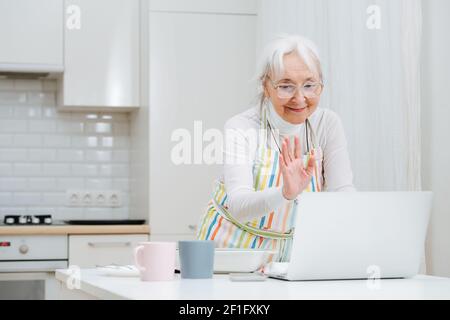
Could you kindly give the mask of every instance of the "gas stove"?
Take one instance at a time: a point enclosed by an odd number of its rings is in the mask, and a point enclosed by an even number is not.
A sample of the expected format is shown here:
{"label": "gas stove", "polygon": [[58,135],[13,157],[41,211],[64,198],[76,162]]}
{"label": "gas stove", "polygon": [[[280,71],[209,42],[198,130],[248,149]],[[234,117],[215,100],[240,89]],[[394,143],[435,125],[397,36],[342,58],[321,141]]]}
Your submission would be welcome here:
{"label": "gas stove", "polygon": [[4,224],[7,225],[50,225],[53,223],[52,216],[50,215],[6,215],[4,218]]}

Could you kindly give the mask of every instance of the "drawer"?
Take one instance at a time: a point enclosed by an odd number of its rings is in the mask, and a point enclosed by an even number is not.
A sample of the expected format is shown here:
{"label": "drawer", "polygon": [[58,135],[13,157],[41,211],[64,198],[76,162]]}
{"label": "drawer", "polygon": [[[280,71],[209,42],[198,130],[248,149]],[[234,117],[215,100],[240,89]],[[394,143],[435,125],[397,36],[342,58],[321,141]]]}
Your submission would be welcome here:
{"label": "drawer", "polygon": [[109,265],[111,264],[126,265],[134,264],[133,253],[133,248],[138,245],[139,242],[148,241],[148,235],[138,234],[129,234],[127,235],[73,235],[69,236],[69,266],[75,265],[81,268],[93,268],[99,265]]}
{"label": "drawer", "polygon": [[7,235],[0,235],[0,260],[5,261],[34,260],[67,260],[68,256],[67,235],[27,235],[23,236]]}

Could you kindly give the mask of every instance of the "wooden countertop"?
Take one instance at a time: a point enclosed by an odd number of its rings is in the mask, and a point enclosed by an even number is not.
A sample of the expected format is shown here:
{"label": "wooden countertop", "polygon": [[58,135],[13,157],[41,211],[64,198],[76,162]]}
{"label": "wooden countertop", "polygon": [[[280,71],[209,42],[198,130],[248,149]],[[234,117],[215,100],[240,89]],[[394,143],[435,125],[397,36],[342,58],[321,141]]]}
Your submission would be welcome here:
{"label": "wooden countertop", "polygon": [[59,225],[37,226],[6,226],[2,225],[0,228],[0,235],[44,235],[85,234],[149,234],[150,230],[149,225]]}

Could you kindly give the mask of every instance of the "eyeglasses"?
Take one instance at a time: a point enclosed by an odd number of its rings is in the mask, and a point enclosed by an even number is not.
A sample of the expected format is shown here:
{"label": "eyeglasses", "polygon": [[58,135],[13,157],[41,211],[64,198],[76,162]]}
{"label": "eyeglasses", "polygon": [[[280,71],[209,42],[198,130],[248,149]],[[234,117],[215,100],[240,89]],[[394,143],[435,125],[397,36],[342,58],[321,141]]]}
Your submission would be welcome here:
{"label": "eyeglasses", "polygon": [[321,94],[323,88],[323,84],[319,82],[311,82],[309,81],[302,85],[296,85],[289,83],[282,83],[276,84],[269,78],[270,81],[273,87],[277,92],[277,96],[281,99],[290,99],[296,94],[297,90],[300,90],[304,97],[309,99],[317,97]]}

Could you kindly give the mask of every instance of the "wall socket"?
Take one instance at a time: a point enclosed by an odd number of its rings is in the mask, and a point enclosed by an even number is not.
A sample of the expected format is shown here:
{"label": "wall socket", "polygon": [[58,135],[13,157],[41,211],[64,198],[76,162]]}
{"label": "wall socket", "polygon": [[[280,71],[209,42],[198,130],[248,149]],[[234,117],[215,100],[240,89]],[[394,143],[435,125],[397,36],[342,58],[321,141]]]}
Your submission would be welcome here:
{"label": "wall socket", "polygon": [[75,207],[120,207],[122,204],[122,196],[120,191],[116,190],[66,190],[66,206]]}

